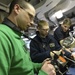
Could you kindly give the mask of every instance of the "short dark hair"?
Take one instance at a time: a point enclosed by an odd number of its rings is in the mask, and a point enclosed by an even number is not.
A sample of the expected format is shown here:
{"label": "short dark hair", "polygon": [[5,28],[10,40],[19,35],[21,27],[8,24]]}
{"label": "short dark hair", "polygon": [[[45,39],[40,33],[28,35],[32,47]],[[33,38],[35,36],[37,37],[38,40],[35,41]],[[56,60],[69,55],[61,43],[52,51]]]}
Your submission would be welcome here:
{"label": "short dark hair", "polygon": [[11,13],[15,5],[15,4],[19,4],[22,8],[27,8],[28,4],[27,6],[28,2],[25,0],[13,0],[10,5],[9,10],[9,15]]}

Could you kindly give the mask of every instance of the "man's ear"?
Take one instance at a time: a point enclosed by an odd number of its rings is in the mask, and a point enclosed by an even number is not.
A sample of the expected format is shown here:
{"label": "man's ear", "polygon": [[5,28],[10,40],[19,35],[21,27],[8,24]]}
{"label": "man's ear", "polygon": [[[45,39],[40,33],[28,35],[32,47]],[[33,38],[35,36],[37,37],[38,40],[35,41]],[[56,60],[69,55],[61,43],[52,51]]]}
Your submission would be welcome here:
{"label": "man's ear", "polygon": [[20,6],[17,4],[14,6],[14,10],[16,14],[18,14],[20,10]]}

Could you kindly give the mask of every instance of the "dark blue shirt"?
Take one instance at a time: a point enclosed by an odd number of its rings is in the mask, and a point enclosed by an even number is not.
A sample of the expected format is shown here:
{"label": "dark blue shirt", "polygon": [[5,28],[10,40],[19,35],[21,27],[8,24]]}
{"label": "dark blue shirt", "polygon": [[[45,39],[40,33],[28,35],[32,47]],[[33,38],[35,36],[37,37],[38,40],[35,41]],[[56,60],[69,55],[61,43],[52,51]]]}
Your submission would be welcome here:
{"label": "dark blue shirt", "polygon": [[54,32],[54,37],[60,45],[60,40],[62,40],[67,37],[69,36],[69,31],[64,32],[61,27],[60,25]]}
{"label": "dark blue shirt", "polygon": [[60,47],[59,45],[55,39],[54,39],[53,35],[47,34],[49,35],[45,37],[47,38],[42,38],[38,35],[40,34],[38,32],[37,34],[33,39],[30,44],[30,52],[31,58],[33,62],[39,62],[37,63],[43,62],[44,59],[49,58],[50,58],[50,52],[54,50],[60,50],[61,49],[61,45]]}

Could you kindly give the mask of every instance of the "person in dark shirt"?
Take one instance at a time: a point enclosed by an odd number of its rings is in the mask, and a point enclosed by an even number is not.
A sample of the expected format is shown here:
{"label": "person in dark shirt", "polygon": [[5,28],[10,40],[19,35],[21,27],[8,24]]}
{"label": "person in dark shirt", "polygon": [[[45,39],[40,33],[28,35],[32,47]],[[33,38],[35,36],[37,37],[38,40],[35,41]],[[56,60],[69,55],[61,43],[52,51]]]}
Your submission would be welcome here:
{"label": "person in dark shirt", "polygon": [[68,37],[69,35],[69,31],[71,24],[71,20],[68,18],[66,18],[62,21],[64,22],[60,25],[59,26],[54,32],[54,38],[56,39],[59,44],[60,46],[64,38]]}
{"label": "person in dark shirt", "polygon": [[[63,47],[62,43],[64,39],[70,36],[69,33],[69,32],[73,30],[74,25],[72,26],[71,20],[69,18],[65,18],[63,21],[63,22],[54,32],[54,37],[57,41],[59,45]],[[66,48],[65,46],[65,50],[69,51],[74,58],[75,58],[75,54],[72,54],[71,49],[72,48]],[[70,57],[69,54],[68,56]]]}
{"label": "person in dark shirt", "polygon": [[[50,30],[48,22],[44,20],[40,20],[38,23],[37,28],[36,36],[31,40],[30,45],[30,55],[33,62],[38,63],[36,62],[40,63],[44,61],[42,60],[45,60],[47,58],[51,58],[53,60],[57,60],[60,55],[62,56],[62,53],[63,49],[62,48],[58,43],[54,37],[54,36],[49,33],[49,29]],[[71,57],[71,53],[67,52],[69,51],[64,50],[64,55],[68,57]],[[64,69],[61,68],[62,72],[63,70],[63,69],[66,70],[63,68]]]}
{"label": "person in dark shirt", "polygon": [[54,35],[49,34],[49,29],[50,31],[49,26],[49,24],[45,21],[44,20],[40,20],[37,27],[38,31],[37,30],[36,35],[33,39],[32,41],[31,39],[30,46],[30,52],[31,58],[33,62],[38,62],[39,63],[43,61],[44,59],[49,58],[51,57],[52,53],[50,52],[54,51],[58,51],[58,55],[60,52],[59,50],[61,49],[61,45],[60,47],[59,45],[53,36]]}

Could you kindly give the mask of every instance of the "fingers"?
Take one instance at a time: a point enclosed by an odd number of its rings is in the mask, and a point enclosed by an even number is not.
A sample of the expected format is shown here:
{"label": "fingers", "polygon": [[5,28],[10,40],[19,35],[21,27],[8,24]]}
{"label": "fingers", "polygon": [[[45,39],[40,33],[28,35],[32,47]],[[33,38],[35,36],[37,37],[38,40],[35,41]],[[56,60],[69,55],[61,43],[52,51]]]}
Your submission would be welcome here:
{"label": "fingers", "polygon": [[54,65],[48,64],[49,68],[50,66],[50,71],[49,75],[56,75],[55,68],[52,66]]}
{"label": "fingers", "polygon": [[43,65],[45,62],[50,64],[51,63],[50,58],[45,59],[42,63]]}
{"label": "fingers", "polygon": [[60,51],[53,51],[55,54],[60,55]]}
{"label": "fingers", "polygon": [[46,64],[50,64],[52,62],[50,61],[45,61]]}
{"label": "fingers", "polygon": [[51,71],[56,69],[54,67],[52,64],[48,64],[48,66],[49,66]]}
{"label": "fingers", "polygon": [[74,59],[75,61],[75,51],[74,53],[73,51],[72,56]]}
{"label": "fingers", "polygon": [[55,70],[51,71],[53,72],[53,75],[57,75],[56,74]]}
{"label": "fingers", "polygon": [[46,61],[42,67],[41,69],[49,75],[56,75],[55,69],[52,64],[48,63],[48,61]]}
{"label": "fingers", "polygon": [[54,53],[50,52],[50,55],[53,60],[54,58]]}
{"label": "fingers", "polygon": [[56,75],[56,74],[55,70],[52,70],[49,75]]}
{"label": "fingers", "polygon": [[47,58],[43,61],[50,61],[50,58]]}

